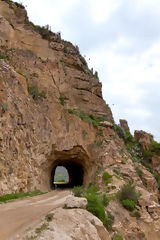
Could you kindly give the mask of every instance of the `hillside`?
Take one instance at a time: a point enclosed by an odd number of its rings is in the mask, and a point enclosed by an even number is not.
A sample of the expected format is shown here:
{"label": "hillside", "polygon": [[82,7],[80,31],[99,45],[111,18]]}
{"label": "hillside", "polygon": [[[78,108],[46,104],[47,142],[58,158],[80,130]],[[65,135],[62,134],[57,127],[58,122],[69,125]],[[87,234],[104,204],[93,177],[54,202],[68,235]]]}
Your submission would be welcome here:
{"label": "hillside", "polygon": [[[21,192],[33,191],[37,189],[44,191],[49,191],[53,189],[53,180],[57,166],[62,166],[67,169],[69,176],[69,187],[81,185],[87,187],[91,184],[95,183],[99,189],[110,200],[104,210],[114,216],[110,235],[119,234],[126,240],[138,239],[160,240],[160,206],[158,201],[160,186],[160,144],[154,141],[151,135],[142,131],[135,131],[134,137],[131,135],[126,120],[121,120],[119,125],[115,124],[111,111],[108,105],[103,99],[101,90],[102,86],[99,80],[97,72],[89,69],[84,57],[80,54],[78,46],[62,39],[59,33],[52,33],[47,26],[45,27],[36,26],[28,20],[26,11],[22,5],[6,0],[0,0],[0,127],[0,195]],[[127,211],[115,194],[126,184],[134,185],[139,197],[135,202],[134,212]]]}

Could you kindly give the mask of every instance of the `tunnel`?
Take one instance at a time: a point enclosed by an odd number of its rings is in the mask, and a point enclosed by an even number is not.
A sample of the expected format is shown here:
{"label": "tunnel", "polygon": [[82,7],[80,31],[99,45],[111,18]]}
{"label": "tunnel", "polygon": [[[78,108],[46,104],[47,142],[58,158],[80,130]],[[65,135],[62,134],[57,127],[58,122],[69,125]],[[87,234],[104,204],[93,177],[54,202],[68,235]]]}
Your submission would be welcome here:
{"label": "tunnel", "polygon": [[[51,189],[60,188],[73,188],[75,186],[79,186],[83,185],[84,171],[83,167],[80,163],[75,160],[71,159],[73,160],[57,160],[54,164],[52,168],[51,175]],[[57,166],[58,167],[63,167],[67,170],[68,174],[68,178],[69,178],[67,183],[56,183],[55,185],[54,179]]]}

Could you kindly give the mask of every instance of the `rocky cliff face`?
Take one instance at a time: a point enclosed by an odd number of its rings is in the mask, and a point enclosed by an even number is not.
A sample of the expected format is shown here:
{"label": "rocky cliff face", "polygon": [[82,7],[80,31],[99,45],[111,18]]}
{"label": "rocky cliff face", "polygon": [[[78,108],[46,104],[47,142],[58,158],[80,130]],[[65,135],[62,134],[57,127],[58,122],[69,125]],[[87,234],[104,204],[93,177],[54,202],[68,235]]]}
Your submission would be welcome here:
{"label": "rocky cliff face", "polygon": [[0,1],[0,63],[1,95],[0,93],[1,123],[1,173],[0,194],[21,190],[26,191],[36,188],[50,190],[51,173],[55,166],[62,164],[68,166],[67,161],[75,162],[75,169],[80,168],[83,173],[84,183],[87,183],[92,176],[95,163],[97,158],[94,154],[92,150],[96,136],[96,129],[73,114],[70,114],[76,112],[82,115],[87,114],[91,114],[100,119],[104,119],[113,122],[112,114],[108,106],[103,100],[101,90],[101,84],[98,79],[88,68],[84,58],[80,55],[79,50],[70,43],[60,39],[59,34],[51,34],[49,30],[45,29],[40,29],[32,25],[28,20],[26,12],[23,7],[4,1]]}
{"label": "rocky cliff face", "polygon": [[[137,143],[129,133],[129,128],[125,121],[121,121],[121,128],[115,125],[110,109],[103,99],[101,91],[101,84],[96,73],[89,69],[85,60],[80,54],[78,48],[66,41],[62,40],[60,34],[51,33],[48,27],[43,28],[33,25],[28,19],[25,9],[20,5],[8,1],[0,0],[0,194],[10,193],[18,191],[31,191],[35,189],[46,191],[51,189],[55,170],[57,166],[64,166],[68,170],[71,186],[83,184],[85,186],[95,181],[102,191],[114,194],[127,180],[132,180],[141,195],[137,209],[142,214],[139,219],[129,214],[127,210],[123,208],[117,200],[112,199],[106,209],[114,215],[115,221],[113,227],[113,231],[122,235],[127,239],[160,239],[160,207],[158,203],[158,193],[157,182],[151,173],[142,164],[142,151]],[[112,174],[112,184],[105,185],[101,178],[104,170]],[[156,171],[159,167],[159,155],[154,155],[151,159]],[[147,143],[144,138],[140,143],[145,149],[149,148],[151,138],[147,138]],[[138,172],[137,168],[141,168],[142,173]],[[141,136],[137,134],[137,138]]]}

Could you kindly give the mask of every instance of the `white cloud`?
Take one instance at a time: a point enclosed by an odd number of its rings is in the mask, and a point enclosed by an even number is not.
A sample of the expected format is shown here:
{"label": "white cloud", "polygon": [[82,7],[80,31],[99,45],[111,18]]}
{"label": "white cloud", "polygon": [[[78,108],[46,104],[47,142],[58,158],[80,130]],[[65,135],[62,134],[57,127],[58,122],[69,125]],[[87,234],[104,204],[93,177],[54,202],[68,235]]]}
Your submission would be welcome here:
{"label": "white cloud", "polygon": [[89,3],[90,7],[90,11],[89,11],[91,15],[92,19],[95,23],[101,23],[107,20],[117,8],[121,5],[122,1],[123,0],[98,0],[100,1],[94,0],[90,0]]}

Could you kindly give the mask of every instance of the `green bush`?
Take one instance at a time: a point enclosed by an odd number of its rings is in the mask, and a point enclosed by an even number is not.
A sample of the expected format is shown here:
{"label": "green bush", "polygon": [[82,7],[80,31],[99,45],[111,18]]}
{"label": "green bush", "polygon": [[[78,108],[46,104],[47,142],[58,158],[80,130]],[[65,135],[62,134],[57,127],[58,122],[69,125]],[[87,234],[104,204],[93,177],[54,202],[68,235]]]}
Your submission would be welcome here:
{"label": "green bush", "polygon": [[[87,210],[100,219],[103,223],[105,227],[109,230],[111,230],[114,219],[114,218],[109,211],[106,216],[104,206],[107,206],[109,202],[112,198],[107,197],[105,194],[101,194],[100,195],[99,190],[94,183],[91,183],[87,189],[84,189],[84,188],[80,186],[74,187],[72,191],[73,191],[74,196],[81,197],[85,197],[87,200],[88,201]],[[66,208],[66,206],[63,207]]]}
{"label": "green bush", "polygon": [[106,228],[108,231],[112,231],[112,226],[114,222],[114,217],[108,210],[107,212],[107,216],[106,217],[105,224],[104,224]]}
{"label": "green bush", "polygon": [[121,127],[119,125],[115,124],[114,124],[113,128],[115,132],[116,132],[120,139],[121,137],[124,141],[125,139],[125,133]]}
{"label": "green bush", "polygon": [[134,142],[134,138],[133,137],[129,131],[126,131],[125,134],[125,143],[133,143]]}
{"label": "green bush", "polygon": [[70,114],[78,115],[77,114],[77,112],[73,109],[66,109],[64,110]]}
{"label": "green bush", "polygon": [[105,226],[106,223],[106,216],[104,207],[100,200],[99,201],[98,196],[89,194],[84,195],[86,196],[88,202],[87,209],[90,212],[97,217],[102,221]]}
{"label": "green bush", "polygon": [[43,223],[38,229],[37,227],[35,231],[37,235],[38,234],[39,234],[48,228],[48,223]]}
{"label": "green bush", "polygon": [[112,182],[112,175],[107,172],[104,172],[102,176],[102,178],[106,185],[107,184],[108,184]]}
{"label": "green bush", "polygon": [[143,174],[143,172],[139,166],[136,166],[135,169],[139,177],[142,178]]}
{"label": "green bush", "polygon": [[60,102],[63,107],[65,103],[65,98],[63,97],[59,97]]}
{"label": "green bush", "polygon": [[157,141],[152,140],[151,144],[149,148],[149,149],[143,151],[143,156],[144,160],[148,162],[149,163],[153,162],[152,161],[152,157],[156,155],[160,155],[160,143],[156,142]]}
{"label": "green bush", "polygon": [[71,114],[73,114],[77,116],[82,120],[88,123],[94,125],[92,126],[97,127],[101,125],[101,122],[105,121],[104,120],[103,118],[95,118],[93,114],[89,114],[89,115],[85,113],[81,110],[82,111],[77,111],[73,109],[65,109],[65,111]]}
{"label": "green bush", "polygon": [[114,237],[113,235],[112,240],[123,240],[123,237],[122,236],[118,234],[114,234]]}
{"label": "green bush", "polygon": [[141,214],[140,212],[136,210],[136,211],[130,213],[131,218],[132,217],[136,217],[137,221],[139,218],[140,220]]}
{"label": "green bush", "polygon": [[160,143],[157,142],[153,140],[151,143],[150,147],[150,151],[157,155],[160,155]]}
{"label": "green bush", "polygon": [[84,188],[81,186],[75,186],[72,190],[72,191],[74,195],[74,196],[78,197],[82,197],[84,194]]}
{"label": "green bush", "polygon": [[79,55],[80,61],[81,61],[83,65],[87,66],[87,63],[85,59],[82,55]]}
{"label": "green bush", "polygon": [[99,199],[103,205],[103,206],[107,206],[109,203],[109,198],[105,195],[107,194],[103,194],[99,196]]}
{"label": "green bush", "polygon": [[114,173],[116,173],[118,175],[122,174],[120,173],[120,169],[119,168],[115,168],[113,169]]}
{"label": "green bush", "polygon": [[124,199],[126,200],[122,200],[122,203],[123,207],[130,211],[133,211],[135,207],[135,202],[134,201],[129,199]]}
{"label": "green bush", "polygon": [[95,140],[94,143],[94,145],[98,147],[102,146],[103,142],[103,140]]}
{"label": "green bush", "polygon": [[0,59],[9,60],[9,57],[8,56],[3,54],[3,53],[0,52]]}
{"label": "green bush", "polygon": [[45,91],[43,91],[39,92],[38,88],[35,86],[29,85],[28,87],[28,91],[30,95],[31,95],[34,100],[45,98],[46,98],[46,94]]}
{"label": "green bush", "polygon": [[96,185],[95,183],[90,183],[87,189],[85,189],[85,194],[98,195],[99,193],[98,194],[99,189]]}
{"label": "green bush", "polygon": [[53,220],[54,213],[50,213],[46,215],[45,218],[47,222],[49,222]]}
{"label": "green bush", "polygon": [[139,197],[139,194],[136,193],[134,185],[133,185],[129,183],[125,184],[121,187],[121,188],[117,194],[118,199],[122,202],[122,201],[127,199],[131,200],[136,204]]}

